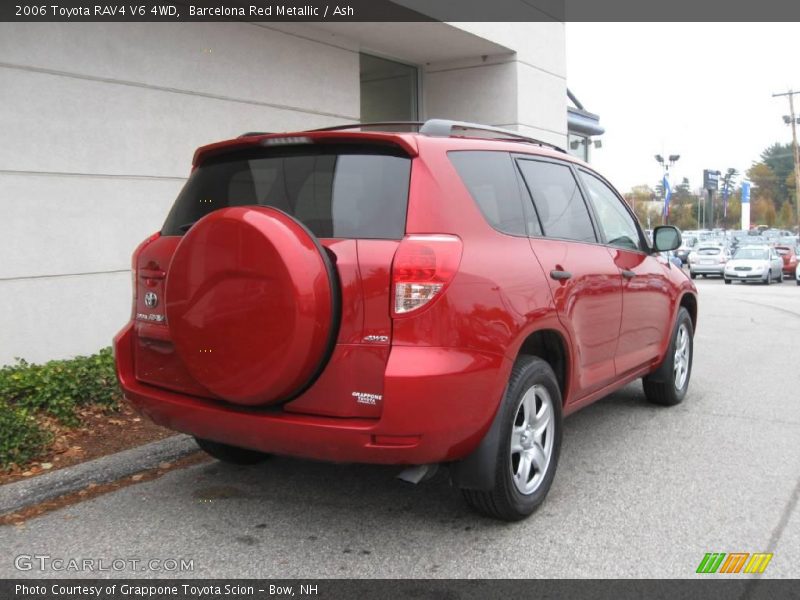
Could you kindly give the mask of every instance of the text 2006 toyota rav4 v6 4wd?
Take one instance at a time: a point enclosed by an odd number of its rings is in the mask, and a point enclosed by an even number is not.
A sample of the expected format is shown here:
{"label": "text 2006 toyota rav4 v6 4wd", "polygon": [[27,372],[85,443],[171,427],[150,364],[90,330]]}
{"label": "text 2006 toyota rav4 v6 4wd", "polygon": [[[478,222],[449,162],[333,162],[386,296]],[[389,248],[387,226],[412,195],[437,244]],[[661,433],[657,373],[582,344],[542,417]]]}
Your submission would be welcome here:
{"label": "text 2006 toyota rav4 v6 4wd", "polygon": [[544,499],[553,481],[561,446],[563,417],[640,377],[648,400],[667,406],[682,402],[690,380],[697,309],[696,289],[688,278],[658,253],[679,247],[681,234],[674,227],[656,227],[652,248],[619,193],[587,165],[542,143],[511,132],[465,123],[432,119],[408,134],[386,124],[280,134],[252,134],[197,149],[191,174],[160,231],[143,242],[134,252],[132,321],[114,338],[118,375],[126,397],[157,423],[194,435],[202,448],[221,460],[250,464],[270,453],[334,461],[407,465],[410,480],[425,473],[425,466],[448,462],[452,479],[474,509],[510,521],[528,516]]}

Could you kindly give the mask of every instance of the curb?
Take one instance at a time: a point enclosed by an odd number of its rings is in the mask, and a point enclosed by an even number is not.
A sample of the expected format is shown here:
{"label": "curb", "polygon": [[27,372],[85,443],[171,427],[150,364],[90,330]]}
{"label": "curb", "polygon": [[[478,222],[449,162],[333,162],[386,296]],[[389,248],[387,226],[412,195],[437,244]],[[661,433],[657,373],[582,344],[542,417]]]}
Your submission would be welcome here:
{"label": "curb", "polygon": [[185,435],[178,435],[170,437],[45,474],[0,486],[0,516],[33,505],[84,489],[90,483],[100,484],[112,482],[137,473],[157,467],[160,463],[173,461],[199,450],[192,437]]}

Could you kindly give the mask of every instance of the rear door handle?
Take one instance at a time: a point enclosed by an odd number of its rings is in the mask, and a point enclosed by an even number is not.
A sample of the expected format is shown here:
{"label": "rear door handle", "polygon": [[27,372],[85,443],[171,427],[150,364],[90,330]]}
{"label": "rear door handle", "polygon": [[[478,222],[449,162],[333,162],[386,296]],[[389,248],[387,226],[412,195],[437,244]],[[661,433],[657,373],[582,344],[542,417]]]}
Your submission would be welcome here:
{"label": "rear door handle", "polygon": [[550,270],[550,277],[555,280],[566,280],[571,278],[572,274],[569,272],[561,270]]}
{"label": "rear door handle", "polygon": [[622,276],[627,279],[631,279],[637,275],[634,271],[623,269],[621,272]]}

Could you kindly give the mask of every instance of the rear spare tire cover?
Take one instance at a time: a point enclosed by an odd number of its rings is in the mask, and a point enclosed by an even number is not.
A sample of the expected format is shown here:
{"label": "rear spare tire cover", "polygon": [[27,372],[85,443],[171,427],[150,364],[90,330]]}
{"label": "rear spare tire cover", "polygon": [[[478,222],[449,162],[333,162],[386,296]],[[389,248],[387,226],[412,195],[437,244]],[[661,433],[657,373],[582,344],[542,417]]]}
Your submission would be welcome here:
{"label": "rear spare tire cover", "polygon": [[177,247],[168,271],[165,294],[167,323],[178,354],[193,377],[215,395],[230,402],[243,405],[276,404],[291,398],[313,382],[329,358],[338,329],[339,309],[338,281],[329,257],[313,234],[294,218],[279,210],[265,207],[230,207],[213,212],[198,221],[187,233]]}

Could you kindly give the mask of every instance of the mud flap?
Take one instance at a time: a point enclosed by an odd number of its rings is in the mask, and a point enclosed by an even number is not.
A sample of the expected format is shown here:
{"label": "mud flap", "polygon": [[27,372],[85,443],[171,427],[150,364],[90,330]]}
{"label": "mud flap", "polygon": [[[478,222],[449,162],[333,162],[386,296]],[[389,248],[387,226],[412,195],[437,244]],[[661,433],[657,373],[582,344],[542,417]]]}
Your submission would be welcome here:
{"label": "mud flap", "polygon": [[492,423],[489,429],[476,449],[465,458],[450,465],[451,479],[454,485],[461,489],[488,491],[494,488],[496,474],[497,456],[497,450],[502,429],[503,403],[501,399]]}

